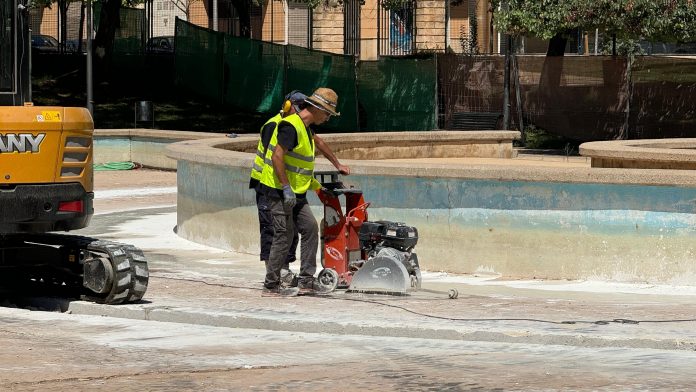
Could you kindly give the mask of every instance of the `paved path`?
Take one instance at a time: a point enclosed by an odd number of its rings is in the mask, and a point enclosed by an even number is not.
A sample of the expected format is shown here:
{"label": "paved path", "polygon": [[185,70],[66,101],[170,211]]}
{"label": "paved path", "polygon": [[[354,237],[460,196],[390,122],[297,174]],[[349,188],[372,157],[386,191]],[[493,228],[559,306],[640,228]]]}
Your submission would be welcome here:
{"label": "paved path", "polygon": [[[481,276],[456,277],[426,272],[424,287],[437,291],[457,287],[461,297],[452,301],[443,294],[422,292],[406,297],[394,297],[337,293],[327,297],[269,298],[259,295],[263,270],[257,256],[225,252],[188,242],[175,235],[176,211],[171,199],[172,173],[135,172],[118,174],[142,191],[143,187],[160,189],[149,194],[133,190],[139,206],[119,191],[132,188],[106,181],[96,204],[109,205],[113,209],[95,216],[91,226],[82,233],[132,243],[144,249],[150,261],[151,282],[143,304],[108,307],[79,301],[41,301],[41,306],[62,306],[65,312],[39,312],[23,309],[40,301],[22,299],[4,304],[19,304],[25,308],[0,307],[0,390],[160,390],[164,391],[275,390],[459,391],[464,390],[691,390],[694,379],[696,336],[696,290],[688,287],[651,287],[643,285],[614,285],[591,282],[525,282]],[[159,175],[163,182],[151,184]]]}

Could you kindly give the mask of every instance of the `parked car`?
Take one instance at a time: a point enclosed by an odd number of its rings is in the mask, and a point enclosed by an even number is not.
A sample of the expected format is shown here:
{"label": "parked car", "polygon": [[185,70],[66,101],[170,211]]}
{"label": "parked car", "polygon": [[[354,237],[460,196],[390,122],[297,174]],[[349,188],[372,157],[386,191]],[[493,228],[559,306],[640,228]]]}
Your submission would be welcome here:
{"label": "parked car", "polygon": [[[69,53],[76,53],[78,50],[79,40],[77,39],[73,39],[71,40],[67,40],[65,43],[65,50]],[[87,41],[83,39],[81,45],[80,50],[81,48],[81,53],[86,53],[87,47]]]}
{"label": "parked car", "polygon": [[53,37],[48,35],[38,34],[33,34],[31,38],[31,44],[33,49],[39,52],[59,52],[59,44],[58,40]]}
{"label": "parked car", "polygon": [[157,37],[152,37],[147,41],[146,46],[146,52],[151,53],[174,53],[175,43],[175,36],[159,36]]}

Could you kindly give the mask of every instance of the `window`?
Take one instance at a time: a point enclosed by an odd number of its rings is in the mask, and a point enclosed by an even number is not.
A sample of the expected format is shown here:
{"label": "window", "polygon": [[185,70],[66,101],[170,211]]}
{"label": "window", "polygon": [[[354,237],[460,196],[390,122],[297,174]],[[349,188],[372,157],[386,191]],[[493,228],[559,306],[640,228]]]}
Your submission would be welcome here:
{"label": "window", "polygon": [[361,2],[360,0],[345,0],[344,3],[344,54],[360,56],[360,42],[361,36],[360,32]]}
{"label": "window", "polygon": [[410,53],[412,44],[413,19],[410,12],[406,8],[402,8],[390,12],[390,32],[389,36],[390,52],[394,54]]}
{"label": "window", "polygon": [[289,44],[307,48],[310,47],[310,33],[311,11],[306,3],[301,3],[293,1],[288,2],[288,22],[289,26],[288,31],[288,42]]}
{"label": "window", "polygon": [[401,8],[389,10],[381,6],[378,9],[378,25],[379,37],[378,41],[379,55],[394,56],[413,54],[415,42],[414,38],[415,16],[415,1],[405,3]]}

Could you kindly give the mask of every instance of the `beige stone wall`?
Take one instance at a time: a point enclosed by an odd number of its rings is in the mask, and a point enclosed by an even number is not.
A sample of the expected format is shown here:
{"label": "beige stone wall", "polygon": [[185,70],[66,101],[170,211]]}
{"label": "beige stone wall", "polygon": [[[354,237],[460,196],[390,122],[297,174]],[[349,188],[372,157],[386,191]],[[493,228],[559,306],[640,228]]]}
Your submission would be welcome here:
{"label": "beige stone wall", "polygon": [[333,6],[324,4],[318,6],[313,13],[313,49],[339,54],[344,54],[344,41],[343,37],[344,21],[344,9],[341,5]]}
{"label": "beige stone wall", "polygon": [[490,21],[489,2],[486,0],[477,0],[476,12],[477,26],[477,32],[478,34],[477,39],[479,51],[481,53],[491,53],[490,42],[491,37],[490,30]]}
{"label": "beige stone wall", "polygon": [[264,6],[262,12],[263,18],[262,25],[261,40],[281,44],[285,43],[285,29],[286,17],[285,13],[284,2],[279,0],[269,0]]}
{"label": "beige stone wall", "polygon": [[361,51],[360,56],[361,60],[375,60],[378,58],[377,49],[378,51],[377,38],[378,31],[377,28],[378,23],[377,21],[378,9],[377,0],[365,0],[365,4],[361,6],[360,21],[360,39]]}
{"label": "beige stone wall", "polygon": [[445,14],[445,0],[428,0],[424,1],[418,1],[416,11],[416,51],[436,51],[441,52],[445,50],[446,23]]}
{"label": "beige stone wall", "polygon": [[196,1],[191,3],[190,8],[189,15],[190,13],[189,21],[190,23],[207,28],[209,27],[208,12],[205,6],[205,3],[201,1]]}
{"label": "beige stone wall", "polygon": [[468,42],[470,35],[469,12],[467,2],[463,2],[458,5],[452,5],[450,8],[449,41],[449,45],[454,52],[459,53],[468,52]]}
{"label": "beige stone wall", "polygon": [[32,19],[32,34],[42,34],[51,36],[58,39],[59,35],[58,28],[58,7],[54,3],[51,8],[45,7],[34,13]]}

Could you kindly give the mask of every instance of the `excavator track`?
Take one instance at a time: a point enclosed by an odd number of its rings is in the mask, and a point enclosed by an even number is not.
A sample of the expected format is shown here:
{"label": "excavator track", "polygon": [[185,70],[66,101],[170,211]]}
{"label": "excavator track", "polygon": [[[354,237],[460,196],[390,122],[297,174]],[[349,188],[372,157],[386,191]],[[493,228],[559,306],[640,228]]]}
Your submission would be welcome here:
{"label": "excavator track", "polygon": [[1,236],[0,242],[4,251],[0,266],[18,272],[21,276],[29,280],[81,290],[83,299],[106,304],[119,304],[136,302],[142,299],[147,289],[149,274],[147,261],[142,251],[132,245],[80,236],[55,234],[17,234]]}
{"label": "excavator track", "polygon": [[105,297],[95,297],[98,302],[109,304],[131,303],[141,300],[145,293],[147,288],[149,277],[149,272],[146,259],[142,251],[134,246],[128,244],[124,244],[108,241],[100,240],[96,240],[89,243],[86,249],[90,252],[103,255],[108,255],[108,259],[113,269],[114,276],[111,288]]}

